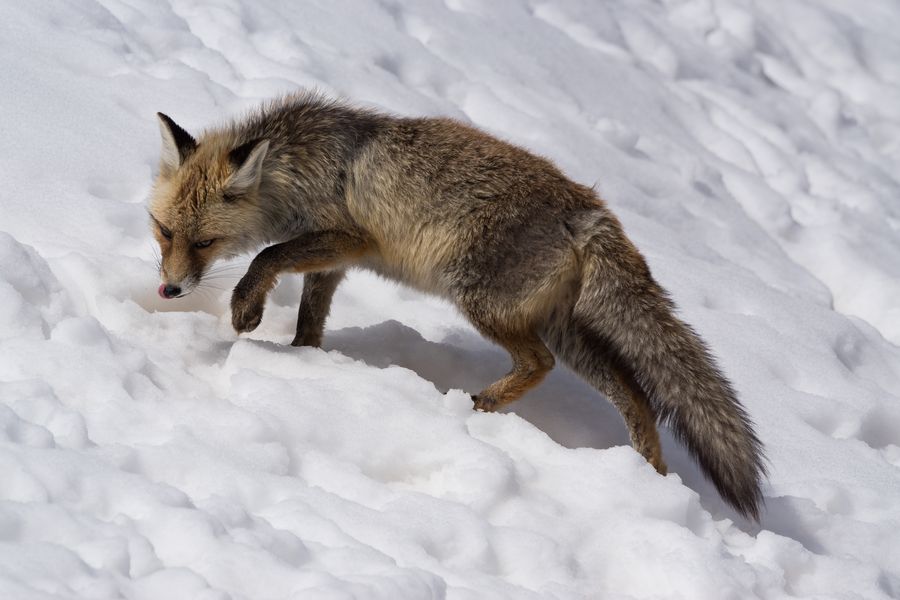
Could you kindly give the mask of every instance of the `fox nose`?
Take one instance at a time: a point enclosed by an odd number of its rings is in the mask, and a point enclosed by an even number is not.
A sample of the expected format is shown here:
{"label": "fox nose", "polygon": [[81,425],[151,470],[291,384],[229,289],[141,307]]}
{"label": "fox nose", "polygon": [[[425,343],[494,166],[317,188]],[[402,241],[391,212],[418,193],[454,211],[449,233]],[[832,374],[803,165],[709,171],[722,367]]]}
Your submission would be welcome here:
{"label": "fox nose", "polygon": [[159,295],[164,298],[170,299],[179,296],[181,293],[181,288],[178,286],[167,284],[161,284],[158,290]]}

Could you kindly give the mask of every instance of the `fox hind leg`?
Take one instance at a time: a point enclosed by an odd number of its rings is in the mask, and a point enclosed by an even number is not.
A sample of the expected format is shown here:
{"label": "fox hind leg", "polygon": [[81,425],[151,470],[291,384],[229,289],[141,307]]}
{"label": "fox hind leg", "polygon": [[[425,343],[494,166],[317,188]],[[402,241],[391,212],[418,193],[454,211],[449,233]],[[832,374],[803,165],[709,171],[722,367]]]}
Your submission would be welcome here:
{"label": "fox hind leg", "polygon": [[663,459],[655,417],[645,394],[631,376],[619,369],[609,366],[604,376],[597,382],[598,386],[620,413],[625,421],[633,448],[639,453],[662,475],[667,474],[667,467]]}
{"label": "fox hind leg", "polygon": [[290,345],[317,347],[321,346],[323,332],[333,296],[345,274],[345,270],[331,270],[333,271],[311,272],[304,274],[304,284],[299,308],[296,335]]}
{"label": "fox hind leg", "polygon": [[543,338],[560,359],[605,396],[618,409],[626,425],[633,448],[644,457],[662,475],[668,471],[662,455],[656,423],[656,416],[643,390],[629,371],[618,366],[608,351],[609,344],[583,327],[579,327],[567,317],[550,319],[542,334]]}
{"label": "fox hind leg", "polygon": [[507,350],[511,356],[513,365],[509,373],[483,390],[473,398],[476,410],[493,411],[520,398],[524,393],[541,382],[546,375],[553,367],[555,363],[553,356],[537,335],[532,332],[514,334],[510,333],[500,334],[492,331],[488,336]]}

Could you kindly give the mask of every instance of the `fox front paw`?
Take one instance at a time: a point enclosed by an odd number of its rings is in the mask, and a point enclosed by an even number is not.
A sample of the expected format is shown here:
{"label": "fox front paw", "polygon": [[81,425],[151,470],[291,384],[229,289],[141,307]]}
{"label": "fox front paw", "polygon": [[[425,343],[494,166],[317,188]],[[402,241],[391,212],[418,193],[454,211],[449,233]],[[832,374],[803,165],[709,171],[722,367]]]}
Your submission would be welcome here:
{"label": "fox front paw", "polygon": [[264,309],[265,301],[265,294],[252,291],[242,290],[240,284],[235,290],[233,294],[231,303],[232,317],[232,323],[233,327],[237,333],[241,333],[250,332],[257,328],[261,321]]}
{"label": "fox front paw", "polygon": [[321,324],[317,327],[311,324],[311,319],[303,317],[301,307],[301,315],[298,321],[296,335],[291,345],[297,347],[321,347],[323,334],[322,330],[323,328]]}
{"label": "fox front paw", "polygon": [[314,333],[298,333],[291,343],[292,346],[299,347],[312,347],[317,348],[321,347],[322,340],[322,336]]}

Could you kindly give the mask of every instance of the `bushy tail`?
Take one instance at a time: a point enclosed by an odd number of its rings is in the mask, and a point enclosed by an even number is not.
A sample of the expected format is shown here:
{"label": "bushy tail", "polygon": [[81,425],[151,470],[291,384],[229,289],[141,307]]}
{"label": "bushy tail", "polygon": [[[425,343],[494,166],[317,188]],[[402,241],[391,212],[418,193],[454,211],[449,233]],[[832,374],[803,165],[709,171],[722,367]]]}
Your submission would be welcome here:
{"label": "bushy tail", "polygon": [[706,346],[694,331],[675,316],[673,304],[651,275],[642,256],[625,237],[617,222],[612,222],[604,235],[593,238],[586,247],[581,291],[563,330],[574,336],[587,331],[579,340],[558,338],[554,350],[565,360],[566,350],[589,343],[597,348],[597,361],[577,360],[570,366],[590,381],[598,375],[587,371],[603,368],[602,360],[612,362],[614,367],[628,372],[646,394],[658,421],[670,427],[678,440],[687,447],[724,499],[744,515],[757,519],[762,498],[760,483],[765,474],[761,444],[731,386],[716,366]]}

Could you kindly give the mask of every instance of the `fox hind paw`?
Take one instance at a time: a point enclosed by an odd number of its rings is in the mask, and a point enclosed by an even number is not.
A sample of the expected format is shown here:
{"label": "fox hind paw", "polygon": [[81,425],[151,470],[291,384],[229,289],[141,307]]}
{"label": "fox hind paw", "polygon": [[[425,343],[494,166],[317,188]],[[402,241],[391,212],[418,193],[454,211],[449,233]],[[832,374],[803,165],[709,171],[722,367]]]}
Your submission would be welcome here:
{"label": "fox hind paw", "polygon": [[485,412],[494,412],[499,406],[493,398],[484,394],[477,394],[472,396],[475,411],[478,410]]}

